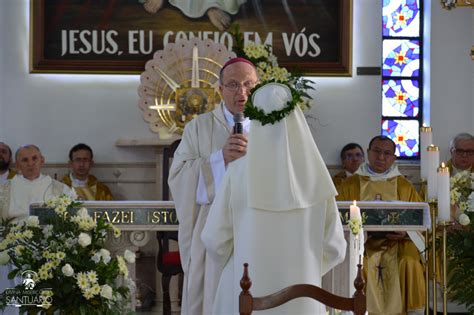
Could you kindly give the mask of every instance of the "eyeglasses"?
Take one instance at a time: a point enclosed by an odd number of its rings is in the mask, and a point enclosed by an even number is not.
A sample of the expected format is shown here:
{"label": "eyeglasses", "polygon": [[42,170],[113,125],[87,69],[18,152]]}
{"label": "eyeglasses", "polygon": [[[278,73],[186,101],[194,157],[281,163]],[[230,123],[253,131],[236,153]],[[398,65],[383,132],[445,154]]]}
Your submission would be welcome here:
{"label": "eyeglasses", "polygon": [[249,91],[255,87],[256,83],[257,82],[251,81],[246,81],[242,83],[236,82],[237,81],[232,81],[225,84],[224,83],[224,87],[231,91],[235,92],[239,90],[239,88],[244,88],[248,91]]}
{"label": "eyeglasses", "polygon": [[381,156],[381,155],[386,157],[390,157],[394,156],[394,153],[391,151],[387,150],[383,150],[376,148],[374,149],[369,149],[369,151],[374,153],[377,156]]}
{"label": "eyeglasses", "polygon": [[351,154],[353,153],[346,153],[344,159],[347,160],[358,160],[363,158],[364,156],[363,154],[359,153]]}
{"label": "eyeglasses", "polygon": [[474,156],[474,150],[470,150],[458,149],[457,150],[456,148],[452,150],[454,151],[456,155],[461,156],[465,156],[467,157]]}

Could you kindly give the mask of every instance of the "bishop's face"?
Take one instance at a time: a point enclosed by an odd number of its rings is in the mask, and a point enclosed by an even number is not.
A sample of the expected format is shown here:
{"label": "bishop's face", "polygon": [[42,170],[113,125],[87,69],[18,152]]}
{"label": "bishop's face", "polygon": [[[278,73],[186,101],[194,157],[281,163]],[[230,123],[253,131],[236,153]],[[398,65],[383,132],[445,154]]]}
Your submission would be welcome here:
{"label": "bishop's face", "polygon": [[16,164],[17,168],[26,179],[30,180],[34,180],[40,176],[41,170],[44,164],[44,158],[39,150],[33,147],[27,147],[22,149],[17,153]]}
{"label": "bishop's face", "polygon": [[222,75],[222,83],[220,86],[220,90],[226,106],[229,111],[233,114],[243,111],[251,90],[257,84],[258,78],[255,69],[252,65],[244,62],[237,62],[230,65],[225,68]]}

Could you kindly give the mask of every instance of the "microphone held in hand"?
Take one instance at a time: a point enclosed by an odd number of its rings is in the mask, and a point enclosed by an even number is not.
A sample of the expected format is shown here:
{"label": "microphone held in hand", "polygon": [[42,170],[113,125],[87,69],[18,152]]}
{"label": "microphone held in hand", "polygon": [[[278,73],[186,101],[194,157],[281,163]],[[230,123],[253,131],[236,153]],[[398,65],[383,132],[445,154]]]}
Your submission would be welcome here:
{"label": "microphone held in hand", "polygon": [[242,112],[238,112],[233,115],[234,123],[233,134],[243,134],[243,125],[244,117]]}

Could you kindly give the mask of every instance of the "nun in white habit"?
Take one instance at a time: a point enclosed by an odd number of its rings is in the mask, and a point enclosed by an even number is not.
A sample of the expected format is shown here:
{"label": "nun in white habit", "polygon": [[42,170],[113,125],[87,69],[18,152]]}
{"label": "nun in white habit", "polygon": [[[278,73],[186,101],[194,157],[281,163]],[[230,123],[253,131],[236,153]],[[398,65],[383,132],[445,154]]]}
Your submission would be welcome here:
{"label": "nun in white habit", "polygon": [[[214,315],[238,314],[238,297],[241,290],[239,283],[243,270],[243,263],[249,263],[249,273],[253,283],[251,289],[253,296],[265,296],[292,284],[305,283],[321,286],[321,277],[344,259],[346,244],[335,199],[336,192],[330,176],[314,141],[302,111],[298,107],[276,124],[262,125],[258,120],[251,120],[247,155],[230,164],[212,205],[201,237],[210,256],[222,269],[213,310]],[[254,105],[267,113],[284,108],[291,99],[291,91],[286,85],[271,83],[262,87],[253,94],[252,100]],[[261,314],[326,314],[324,306],[313,300],[306,298],[294,300]]]}

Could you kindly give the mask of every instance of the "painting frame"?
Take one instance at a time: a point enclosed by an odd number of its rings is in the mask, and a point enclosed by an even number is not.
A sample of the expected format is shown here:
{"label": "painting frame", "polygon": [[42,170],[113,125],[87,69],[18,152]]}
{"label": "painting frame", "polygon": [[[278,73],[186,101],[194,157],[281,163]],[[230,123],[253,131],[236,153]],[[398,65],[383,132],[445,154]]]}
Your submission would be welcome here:
{"label": "painting frame", "polygon": [[[81,73],[96,74],[138,74],[144,71],[145,62],[153,57],[145,58],[127,59],[112,57],[106,59],[88,59],[74,58],[64,59],[47,56],[47,52],[51,51],[53,46],[46,39],[46,21],[47,17],[46,8],[46,3],[51,0],[30,0],[30,73],[64,73],[77,74]],[[286,67],[291,71],[297,71],[303,75],[314,76],[339,76],[343,77],[352,76],[352,24],[353,22],[352,11],[353,0],[331,0],[336,2],[339,8],[338,16],[336,16],[338,27],[334,42],[334,47],[337,47],[337,52],[332,54],[334,59],[327,61],[322,60],[302,61],[297,58],[287,58],[288,60],[279,59],[280,65]]]}

